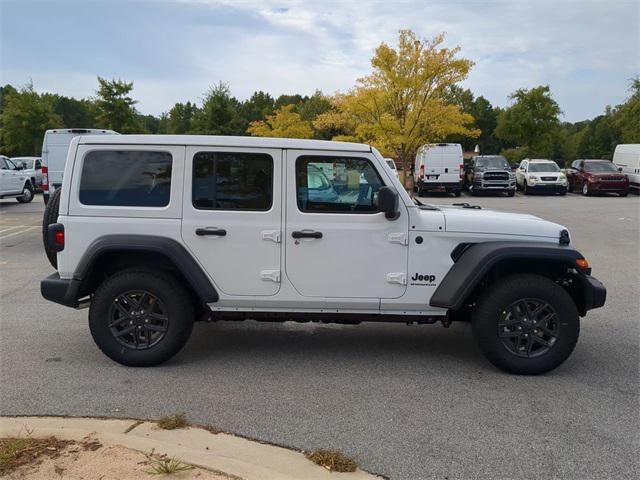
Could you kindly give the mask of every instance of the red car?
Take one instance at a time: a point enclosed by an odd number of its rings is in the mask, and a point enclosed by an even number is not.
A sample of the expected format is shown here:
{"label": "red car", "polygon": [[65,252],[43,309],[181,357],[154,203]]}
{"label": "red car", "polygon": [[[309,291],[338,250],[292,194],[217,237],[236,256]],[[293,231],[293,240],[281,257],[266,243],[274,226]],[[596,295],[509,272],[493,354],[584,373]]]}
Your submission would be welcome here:
{"label": "red car", "polygon": [[626,174],[620,173],[619,169],[610,161],[597,159],[580,159],[572,162],[571,167],[567,169],[566,174],[568,182],[568,192],[575,192],[581,191],[586,196],[598,193],[612,192],[624,197],[628,195],[629,187],[629,180]]}

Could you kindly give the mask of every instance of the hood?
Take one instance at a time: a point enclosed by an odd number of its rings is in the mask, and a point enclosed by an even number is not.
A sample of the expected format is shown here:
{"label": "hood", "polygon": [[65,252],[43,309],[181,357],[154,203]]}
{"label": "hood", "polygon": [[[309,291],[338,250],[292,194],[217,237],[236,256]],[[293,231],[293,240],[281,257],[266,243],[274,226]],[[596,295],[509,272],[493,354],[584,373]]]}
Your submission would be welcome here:
{"label": "hood", "polygon": [[445,217],[445,228],[447,232],[490,234],[524,236],[543,237],[559,239],[560,231],[566,228],[561,225],[547,221],[533,215],[492,210],[445,206],[439,206]]}
{"label": "hood", "polygon": [[624,180],[626,177],[626,175],[622,173],[618,172],[585,172],[588,176],[596,178],[609,177],[615,178],[619,180]]}

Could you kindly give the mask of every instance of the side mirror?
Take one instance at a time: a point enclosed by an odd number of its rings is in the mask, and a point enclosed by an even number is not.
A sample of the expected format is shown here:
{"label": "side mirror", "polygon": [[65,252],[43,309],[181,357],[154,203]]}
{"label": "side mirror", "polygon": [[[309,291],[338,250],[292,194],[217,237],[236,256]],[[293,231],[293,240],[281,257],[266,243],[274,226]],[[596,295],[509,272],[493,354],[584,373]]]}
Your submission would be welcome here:
{"label": "side mirror", "polygon": [[385,217],[389,220],[395,220],[400,217],[399,206],[399,196],[396,188],[385,186],[379,189],[378,194],[378,204],[380,211],[385,212]]}

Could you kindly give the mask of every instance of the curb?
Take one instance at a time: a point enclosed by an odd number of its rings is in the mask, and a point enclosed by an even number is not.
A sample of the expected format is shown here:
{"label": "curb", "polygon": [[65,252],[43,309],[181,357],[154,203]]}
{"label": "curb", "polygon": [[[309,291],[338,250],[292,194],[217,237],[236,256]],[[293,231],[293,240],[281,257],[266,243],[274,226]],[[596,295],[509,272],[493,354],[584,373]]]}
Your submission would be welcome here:
{"label": "curb", "polygon": [[53,436],[63,439],[80,440],[88,435],[107,445],[119,445],[142,452],[154,451],[178,458],[184,462],[195,466],[236,476],[244,480],[291,480],[295,479],[316,480],[369,480],[382,478],[361,470],[351,473],[331,472],[309,461],[302,453],[284,448],[257,442],[225,433],[213,433],[202,428],[194,427],[172,430],[158,430],[153,422],[141,422],[134,420],[55,417],[0,417],[0,437]]}

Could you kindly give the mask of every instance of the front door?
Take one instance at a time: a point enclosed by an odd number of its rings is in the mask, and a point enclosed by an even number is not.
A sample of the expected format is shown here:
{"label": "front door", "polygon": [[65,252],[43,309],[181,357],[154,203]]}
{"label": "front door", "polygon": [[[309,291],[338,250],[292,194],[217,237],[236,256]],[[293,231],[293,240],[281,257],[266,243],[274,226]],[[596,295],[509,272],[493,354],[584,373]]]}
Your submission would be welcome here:
{"label": "front door", "polygon": [[243,149],[233,148],[187,147],[185,179],[193,179],[186,183],[184,189],[182,237],[188,247],[203,266],[223,294],[247,296],[273,295],[278,292],[280,285],[281,231],[281,185],[282,151],[277,149]]}
{"label": "front door", "polygon": [[[381,186],[391,184],[387,172],[381,170],[371,153],[364,152],[337,154],[329,152],[311,152],[287,150],[287,189],[285,243],[286,253],[286,273],[293,286],[301,295],[311,297],[325,297],[328,306],[332,304],[331,298],[355,298],[359,308],[379,308],[380,298],[398,298],[406,291],[408,251],[407,241],[408,225],[408,211],[400,200],[400,217],[390,222],[377,208],[377,193]],[[336,300],[334,305],[345,305]]]}

